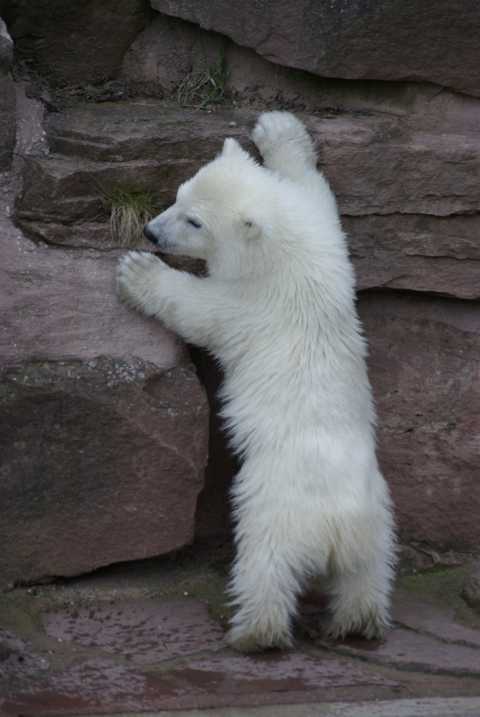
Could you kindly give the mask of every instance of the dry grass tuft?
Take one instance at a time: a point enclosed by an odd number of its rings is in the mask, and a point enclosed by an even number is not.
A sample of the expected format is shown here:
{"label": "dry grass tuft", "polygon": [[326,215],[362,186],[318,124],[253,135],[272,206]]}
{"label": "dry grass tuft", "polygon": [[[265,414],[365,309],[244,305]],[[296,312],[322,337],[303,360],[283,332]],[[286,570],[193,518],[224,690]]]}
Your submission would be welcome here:
{"label": "dry grass tuft", "polygon": [[226,93],[226,83],[228,76],[227,66],[224,57],[217,64],[205,69],[193,71],[186,75],[178,87],[176,95],[177,101],[181,106],[201,109],[209,105],[221,103],[225,101]]}
{"label": "dry grass tuft", "polygon": [[143,228],[145,223],[158,213],[158,206],[153,195],[147,191],[121,188],[117,188],[105,194],[105,203],[110,211],[110,229],[113,239],[121,246],[134,246],[140,244],[143,240]]}

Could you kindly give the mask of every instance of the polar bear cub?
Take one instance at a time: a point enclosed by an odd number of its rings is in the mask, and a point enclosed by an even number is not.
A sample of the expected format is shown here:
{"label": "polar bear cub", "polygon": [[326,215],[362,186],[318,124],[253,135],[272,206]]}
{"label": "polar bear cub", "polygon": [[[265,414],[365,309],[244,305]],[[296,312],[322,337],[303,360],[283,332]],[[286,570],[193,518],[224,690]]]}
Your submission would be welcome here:
{"label": "polar bear cub", "polygon": [[117,287],[123,300],[148,315],[156,317],[189,342],[205,347],[219,359],[226,375],[221,392],[224,420],[242,464],[232,491],[236,549],[230,587],[235,612],[228,637],[231,646],[244,651],[290,646],[299,593],[312,575],[323,575],[330,594],[330,636],[336,638],[355,631],[369,638],[381,637],[389,623],[389,604],[394,558],[393,524],[389,491],[376,463],[374,431],[375,416],[365,362],[366,349],[355,307],[354,278],[333,195],[325,178],[317,170],[313,144],[303,124],[288,112],[269,112],[261,115],[252,134],[265,166],[261,166],[233,139],[226,139],[220,155],[179,188],[175,204],[147,224],[144,233],[164,252],[203,258],[208,264],[208,277],[200,278],[171,268],[151,253],[129,252],[120,262]]}

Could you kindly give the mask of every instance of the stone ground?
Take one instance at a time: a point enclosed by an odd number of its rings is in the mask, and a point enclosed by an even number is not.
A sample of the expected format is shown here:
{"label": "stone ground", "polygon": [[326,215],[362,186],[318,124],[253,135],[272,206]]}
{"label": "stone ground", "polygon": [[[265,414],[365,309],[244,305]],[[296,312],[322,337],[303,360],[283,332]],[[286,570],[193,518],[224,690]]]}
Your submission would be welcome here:
{"label": "stone ground", "polygon": [[0,714],[12,717],[53,717],[80,715],[121,715],[143,713],[206,715],[273,717],[308,717],[315,715],[334,715],[338,717],[480,715],[480,619],[459,598],[465,570],[460,568],[401,578],[395,594],[394,626],[385,643],[367,643],[354,638],[334,645],[322,641],[321,628],[325,603],[313,589],[303,604],[296,648],[288,653],[272,652],[254,656],[241,656],[225,646],[223,636],[228,614],[224,593],[228,556],[223,552],[197,553],[114,566],[87,576],[42,586],[20,587],[0,595]]}

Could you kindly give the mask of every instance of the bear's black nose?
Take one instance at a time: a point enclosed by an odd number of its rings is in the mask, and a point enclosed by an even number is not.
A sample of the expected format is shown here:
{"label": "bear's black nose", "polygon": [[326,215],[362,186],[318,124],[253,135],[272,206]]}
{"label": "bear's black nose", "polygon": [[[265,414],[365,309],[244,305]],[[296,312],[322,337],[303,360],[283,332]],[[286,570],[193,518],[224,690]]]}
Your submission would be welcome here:
{"label": "bear's black nose", "polygon": [[148,224],[145,224],[143,231],[145,237],[155,245],[159,244],[158,240],[155,235],[150,228]]}

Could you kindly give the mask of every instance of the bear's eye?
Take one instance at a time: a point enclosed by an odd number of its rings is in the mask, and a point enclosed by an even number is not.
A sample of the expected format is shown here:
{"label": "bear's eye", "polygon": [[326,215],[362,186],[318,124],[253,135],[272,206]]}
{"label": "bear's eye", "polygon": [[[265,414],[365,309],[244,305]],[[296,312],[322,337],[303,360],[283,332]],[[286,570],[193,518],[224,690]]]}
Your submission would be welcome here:
{"label": "bear's eye", "polygon": [[192,226],[197,229],[201,228],[201,223],[196,220],[192,218],[187,218],[187,222]]}

